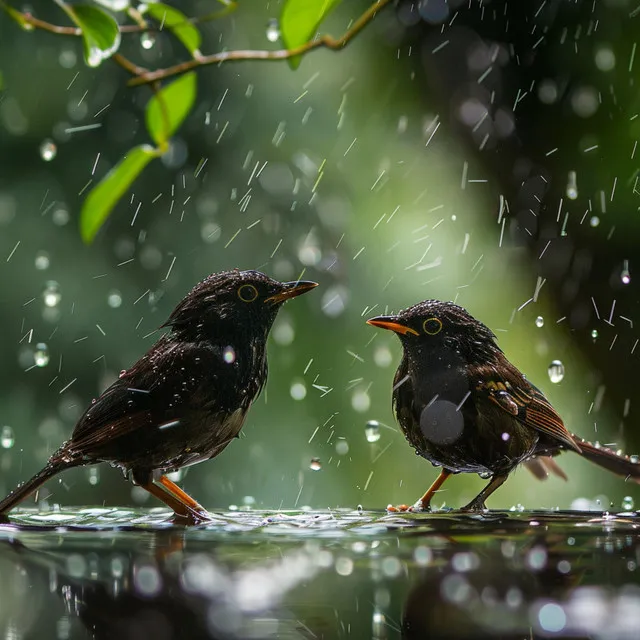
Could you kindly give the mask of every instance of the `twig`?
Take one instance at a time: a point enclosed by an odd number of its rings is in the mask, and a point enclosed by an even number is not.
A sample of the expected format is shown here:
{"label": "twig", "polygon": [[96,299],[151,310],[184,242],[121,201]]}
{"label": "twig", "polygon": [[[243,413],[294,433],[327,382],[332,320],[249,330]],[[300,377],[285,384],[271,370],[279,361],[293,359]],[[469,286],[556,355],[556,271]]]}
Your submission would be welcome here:
{"label": "twig", "polygon": [[273,51],[265,50],[238,50],[222,52],[205,56],[174,65],[170,67],[142,74],[130,80],[128,86],[137,86],[168,78],[200,67],[234,61],[259,60],[282,60],[305,54],[314,49],[325,48],[332,50],[338,50],[344,48],[376,15],[376,14],[393,0],[376,0],[360,17],[349,30],[337,39],[329,35],[325,35],[292,49],[277,50]]}

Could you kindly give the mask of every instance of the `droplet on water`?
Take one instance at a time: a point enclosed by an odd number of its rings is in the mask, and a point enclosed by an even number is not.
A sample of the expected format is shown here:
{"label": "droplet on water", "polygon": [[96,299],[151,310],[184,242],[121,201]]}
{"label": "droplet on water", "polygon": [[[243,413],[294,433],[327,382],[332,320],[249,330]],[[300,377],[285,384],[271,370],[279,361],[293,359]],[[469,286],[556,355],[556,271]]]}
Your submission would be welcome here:
{"label": "droplet on water", "polygon": [[321,462],[319,458],[315,457],[311,459],[310,464],[310,469],[314,471],[318,471],[321,470],[322,466]]}
{"label": "droplet on water", "polygon": [[380,429],[380,423],[375,420],[371,420],[366,423],[365,430],[365,437],[369,443],[374,443],[380,440],[381,436]]}
{"label": "droplet on water", "polygon": [[13,447],[15,443],[15,438],[13,430],[10,426],[5,425],[0,432],[0,446],[6,449],[9,449]]}
{"label": "droplet on water", "polygon": [[268,41],[272,42],[276,42],[280,37],[280,32],[279,23],[277,19],[270,19],[267,24],[266,35]]}
{"label": "droplet on water", "polygon": [[37,343],[34,354],[34,361],[37,366],[42,368],[48,365],[50,360],[50,356],[48,346],[44,343]]}
{"label": "droplet on water", "polygon": [[625,496],[622,501],[622,509],[626,511],[630,511],[633,510],[634,506],[634,501],[632,497],[630,496]]}
{"label": "droplet on water", "polygon": [[156,40],[155,35],[149,32],[143,32],[140,37],[140,43],[143,49],[150,50],[155,44]]}
{"label": "droplet on water", "polygon": [[57,147],[53,141],[48,138],[41,143],[39,151],[42,159],[48,162],[52,160],[56,157],[57,153]]}
{"label": "droplet on water", "polygon": [[542,316],[538,316],[535,321],[535,325],[539,328],[542,328],[544,325],[544,319]]}
{"label": "droplet on water", "polygon": [[550,381],[557,384],[563,380],[565,373],[564,364],[559,360],[553,360],[550,364],[548,368],[548,373]]}
{"label": "droplet on water", "polygon": [[45,306],[50,307],[56,307],[60,303],[61,299],[61,295],[60,288],[58,283],[54,281],[48,281],[45,285],[43,293],[43,298]]}

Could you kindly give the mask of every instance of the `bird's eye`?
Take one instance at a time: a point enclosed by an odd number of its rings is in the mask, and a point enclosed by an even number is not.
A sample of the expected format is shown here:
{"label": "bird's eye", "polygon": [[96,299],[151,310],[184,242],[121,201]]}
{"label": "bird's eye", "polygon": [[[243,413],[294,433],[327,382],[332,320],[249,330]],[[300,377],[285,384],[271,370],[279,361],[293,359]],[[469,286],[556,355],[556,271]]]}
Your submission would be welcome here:
{"label": "bird's eye", "polygon": [[245,284],[240,286],[237,292],[238,296],[242,301],[247,303],[255,301],[258,297],[258,293],[257,288],[250,284]]}
{"label": "bird's eye", "polygon": [[441,331],[442,327],[442,323],[439,319],[435,318],[430,318],[425,320],[423,324],[423,329],[426,334],[431,335],[436,335]]}

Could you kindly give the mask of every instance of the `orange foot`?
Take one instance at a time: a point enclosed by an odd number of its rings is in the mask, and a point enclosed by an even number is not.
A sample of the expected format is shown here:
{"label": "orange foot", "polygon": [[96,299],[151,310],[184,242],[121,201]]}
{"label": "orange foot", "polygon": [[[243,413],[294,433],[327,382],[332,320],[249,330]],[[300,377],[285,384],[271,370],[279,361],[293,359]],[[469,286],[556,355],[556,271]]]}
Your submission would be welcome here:
{"label": "orange foot", "polygon": [[386,508],[387,513],[402,513],[407,512],[412,513],[431,512],[430,504],[423,504],[420,500],[413,505],[409,506],[410,505],[403,504],[396,506],[389,504]]}

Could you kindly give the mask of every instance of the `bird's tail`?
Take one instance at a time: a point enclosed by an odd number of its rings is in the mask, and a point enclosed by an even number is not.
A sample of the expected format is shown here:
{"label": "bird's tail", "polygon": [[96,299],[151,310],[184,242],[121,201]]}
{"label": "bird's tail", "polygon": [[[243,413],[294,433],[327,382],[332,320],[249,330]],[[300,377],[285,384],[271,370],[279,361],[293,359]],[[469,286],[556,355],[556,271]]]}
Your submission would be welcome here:
{"label": "bird's tail", "polygon": [[43,469],[29,480],[19,486],[0,502],[0,517],[8,512],[43,485],[48,480],[63,470],[72,466],[76,466],[72,462],[50,461]]}
{"label": "bird's tail", "polygon": [[598,444],[594,444],[585,440],[574,434],[571,434],[581,451],[581,456],[598,465],[616,474],[640,484],[640,456],[628,456]]}

